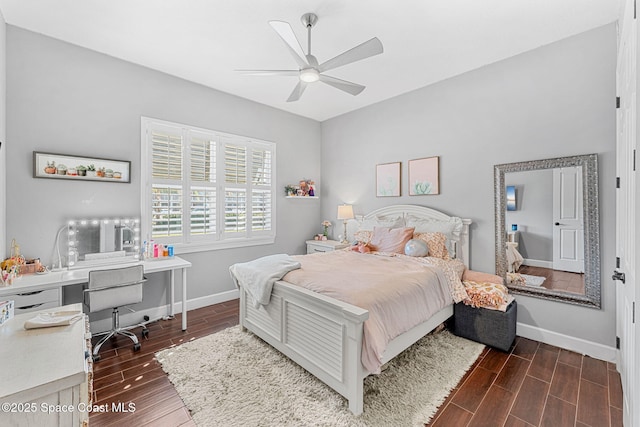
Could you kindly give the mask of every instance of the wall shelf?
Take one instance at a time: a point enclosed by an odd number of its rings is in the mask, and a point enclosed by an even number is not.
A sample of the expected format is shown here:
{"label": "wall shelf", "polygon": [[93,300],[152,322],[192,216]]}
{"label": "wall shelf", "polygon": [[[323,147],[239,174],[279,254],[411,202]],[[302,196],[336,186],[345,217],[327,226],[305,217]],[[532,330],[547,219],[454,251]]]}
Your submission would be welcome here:
{"label": "wall shelf", "polygon": [[285,196],[285,198],[290,199],[317,199],[320,197],[318,196]]}

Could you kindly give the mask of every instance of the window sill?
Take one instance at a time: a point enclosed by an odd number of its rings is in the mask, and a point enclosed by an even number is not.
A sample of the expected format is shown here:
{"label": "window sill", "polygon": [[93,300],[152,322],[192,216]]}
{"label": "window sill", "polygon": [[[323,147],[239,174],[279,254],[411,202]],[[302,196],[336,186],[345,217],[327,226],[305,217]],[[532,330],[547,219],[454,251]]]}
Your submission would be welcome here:
{"label": "window sill", "polygon": [[174,244],[174,254],[178,255],[192,253],[210,251],[229,249],[240,248],[254,246],[266,245],[275,243],[275,237],[263,237],[265,238],[243,239],[210,242],[197,242],[186,244]]}

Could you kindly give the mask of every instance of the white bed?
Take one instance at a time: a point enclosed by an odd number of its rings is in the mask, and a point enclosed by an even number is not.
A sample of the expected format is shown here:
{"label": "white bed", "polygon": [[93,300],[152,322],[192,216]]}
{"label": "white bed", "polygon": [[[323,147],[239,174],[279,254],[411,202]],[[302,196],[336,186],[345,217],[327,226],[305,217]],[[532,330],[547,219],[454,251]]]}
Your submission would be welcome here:
{"label": "white bed", "polygon": [[[240,327],[254,333],[304,368],[348,400],[350,411],[357,415],[363,411],[363,379],[370,374],[361,363],[363,324],[369,317],[369,311],[283,281],[277,281],[273,288],[271,300],[268,305],[255,308],[244,289],[240,288]],[[431,224],[437,229],[440,225],[447,228],[453,221],[460,225],[455,231],[449,234],[449,252],[462,260],[468,268],[469,254],[469,227],[471,220],[453,217],[429,208],[411,205],[395,205],[379,209],[361,218],[362,222],[383,218],[399,217],[422,221]],[[387,345],[382,362],[386,363],[450,317],[453,313],[453,306],[449,305],[435,314],[430,319],[395,338]]]}

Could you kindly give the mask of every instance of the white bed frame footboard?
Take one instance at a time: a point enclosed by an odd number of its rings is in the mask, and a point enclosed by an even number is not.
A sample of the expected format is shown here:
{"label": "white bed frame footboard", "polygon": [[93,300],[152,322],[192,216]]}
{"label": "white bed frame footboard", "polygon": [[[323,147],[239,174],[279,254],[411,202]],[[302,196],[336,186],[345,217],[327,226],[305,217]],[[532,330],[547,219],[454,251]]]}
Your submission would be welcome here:
{"label": "white bed frame footboard", "polygon": [[[369,315],[368,311],[285,282],[281,281],[275,284],[269,305],[255,308],[243,288],[240,293],[240,326],[258,336],[312,374],[348,400],[350,411],[357,415],[363,412],[363,380],[369,373],[361,363],[363,324]],[[415,327],[395,339],[388,344],[383,357],[383,364],[389,361],[454,314],[452,304],[438,312],[426,322]]]}
{"label": "white bed frame footboard", "polygon": [[[301,366],[348,400],[350,411],[357,415],[363,412],[363,380],[369,373],[361,363],[363,323],[370,316],[367,310],[279,280],[274,285],[269,305],[255,308],[251,299],[243,288],[240,289],[240,325],[243,330],[249,330]],[[454,314],[451,305],[439,311],[427,321],[402,334],[389,343],[383,355],[383,364],[389,361]],[[428,208],[403,205],[398,205],[373,212],[366,217],[382,213],[386,215],[403,214],[409,209],[413,215],[419,214],[427,218],[448,221],[451,217]],[[468,267],[469,258],[468,239],[468,227],[471,220],[463,220],[464,225],[456,243],[461,250],[458,255]]]}

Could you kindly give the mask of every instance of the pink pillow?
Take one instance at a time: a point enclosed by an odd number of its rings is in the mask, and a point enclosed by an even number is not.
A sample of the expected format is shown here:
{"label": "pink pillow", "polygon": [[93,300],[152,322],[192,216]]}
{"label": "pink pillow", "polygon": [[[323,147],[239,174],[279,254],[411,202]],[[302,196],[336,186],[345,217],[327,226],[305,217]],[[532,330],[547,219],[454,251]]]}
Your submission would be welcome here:
{"label": "pink pillow", "polygon": [[499,276],[488,273],[475,271],[467,269],[463,272],[462,281],[482,282],[486,282],[494,284],[498,284],[503,285],[503,279]]}
{"label": "pink pillow", "polygon": [[393,228],[393,229],[386,227],[374,227],[373,233],[370,244],[373,249],[380,252],[388,252],[404,254],[404,248],[407,242],[413,237],[414,227],[406,228]]}

